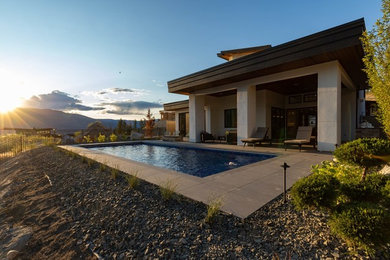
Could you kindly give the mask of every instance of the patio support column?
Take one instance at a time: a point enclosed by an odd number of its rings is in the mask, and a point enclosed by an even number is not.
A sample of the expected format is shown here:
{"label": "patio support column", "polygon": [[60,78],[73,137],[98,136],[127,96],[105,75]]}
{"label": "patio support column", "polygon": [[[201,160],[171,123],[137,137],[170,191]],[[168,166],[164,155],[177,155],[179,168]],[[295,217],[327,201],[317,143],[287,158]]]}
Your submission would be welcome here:
{"label": "patio support column", "polygon": [[335,145],[341,143],[341,72],[337,63],[330,63],[318,72],[318,137],[318,151],[335,151]]}
{"label": "patio support column", "polygon": [[178,135],[179,133],[179,112],[175,112],[175,131],[174,135]]}
{"label": "patio support column", "polygon": [[237,144],[240,145],[242,144],[241,139],[251,137],[255,130],[256,124],[256,86],[245,86],[237,88]]}
{"label": "patio support column", "polygon": [[204,106],[205,104],[205,96],[203,95],[196,95],[193,94],[189,95],[189,116],[190,120],[189,125],[189,132],[190,130],[189,141],[192,142],[200,142],[200,133],[204,130],[205,116]]}
{"label": "patio support column", "polygon": [[210,105],[206,106],[205,107],[205,131],[209,133],[213,132],[211,130],[211,110]]}

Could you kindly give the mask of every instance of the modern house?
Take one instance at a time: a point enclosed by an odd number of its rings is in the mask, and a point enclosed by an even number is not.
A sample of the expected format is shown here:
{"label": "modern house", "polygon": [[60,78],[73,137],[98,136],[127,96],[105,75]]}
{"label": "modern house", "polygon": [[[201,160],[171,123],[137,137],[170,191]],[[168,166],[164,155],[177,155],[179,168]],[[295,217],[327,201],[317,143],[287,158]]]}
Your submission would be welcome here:
{"label": "modern house", "polygon": [[227,62],[168,82],[168,92],[190,96],[188,100],[166,104],[163,110],[175,113],[176,131],[181,130],[182,134],[189,134],[189,142],[200,142],[200,133],[204,130],[216,136],[222,136],[227,131],[236,131],[238,145],[241,139],[251,137],[257,127],[269,127],[271,139],[295,138],[298,126],[313,126],[313,134],[317,139],[317,148],[321,151],[333,151],[336,145],[355,138],[355,133],[359,120],[359,90],[368,89],[366,74],[362,71],[363,65],[362,59],[364,54],[360,38],[365,28],[364,19],[359,19],[348,23],[273,47],[268,45],[251,48],[223,51],[216,55],[227,60]]}

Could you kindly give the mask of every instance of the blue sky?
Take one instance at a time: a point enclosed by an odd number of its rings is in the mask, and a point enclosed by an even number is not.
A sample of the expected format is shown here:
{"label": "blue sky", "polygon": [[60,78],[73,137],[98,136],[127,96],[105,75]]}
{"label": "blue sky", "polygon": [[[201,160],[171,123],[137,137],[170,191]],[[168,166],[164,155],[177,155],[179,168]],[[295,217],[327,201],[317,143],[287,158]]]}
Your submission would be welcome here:
{"label": "blue sky", "polygon": [[[277,1],[222,1],[168,1],[95,1],[20,1],[16,0],[8,1],[0,0],[0,87],[3,93],[7,93],[7,99],[24,98],[24,106],[49,107],[54,102],[44,102],[48,97],[57,104],[56,109],[77,112],[97,118],[141,118],[145,108],[149,105],[157,112],[160,103],[185,99],[186,96],[168,94],[166,82],[181,76],[225,62],[215,54],[222,50],[270,44],[274,46],[301,37],[363,17],[365,18],[367,29],[371,29],[374,23],[381,15],[379,0]],[[72,108],[58,105],[61,100],[66,100],[67,104],[77,104]],[[95,108],[81,110],[82,106]]]}

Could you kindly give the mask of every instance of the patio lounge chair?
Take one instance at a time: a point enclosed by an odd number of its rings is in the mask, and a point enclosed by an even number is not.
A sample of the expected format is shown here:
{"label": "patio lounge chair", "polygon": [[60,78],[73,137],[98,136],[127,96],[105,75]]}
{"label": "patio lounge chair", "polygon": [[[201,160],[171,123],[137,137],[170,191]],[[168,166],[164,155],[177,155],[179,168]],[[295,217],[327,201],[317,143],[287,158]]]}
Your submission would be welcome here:
{"label": "patio lounge chair", "polygon": [[168,131],[163,137],[162,140],[165,141],[169,141],[174,142],[183,140],[182,139],[182,137],[177,133],[179,132],[172,133],[174,132],[169,133]]}
{"label": "patio lounge chair", "polygon": [[267,139],[267,135],[269,128],[267,127],[258,127],[254,136],[250,138],[241,139],[241,142],[244,142],[244,148],[246,144],[251,143],[253,146],[254,147],[256,143],[262,144],[260,143],[264,141]]}
{"label": "patio lounge chair", "polygon": [[[296,139],[290,140],[285,140],[284,142],[285,150],[287,150],[287,144],[296,145],[300,146],[299,147],[299,151],[301,151],[301,146],[304,144],[310,144],[311,142],[311,136],[313,127],[311,126],[299,126],[297,132]],[[315,149],[315,142],[313,146]]]}
{"label": "patio lounge chair", "polygon": [[202,131],[200,135],[201,141],[203,143],[204,143],[209,140],[214,141],[215,141],[215,139],[213,135],[205,131]]}

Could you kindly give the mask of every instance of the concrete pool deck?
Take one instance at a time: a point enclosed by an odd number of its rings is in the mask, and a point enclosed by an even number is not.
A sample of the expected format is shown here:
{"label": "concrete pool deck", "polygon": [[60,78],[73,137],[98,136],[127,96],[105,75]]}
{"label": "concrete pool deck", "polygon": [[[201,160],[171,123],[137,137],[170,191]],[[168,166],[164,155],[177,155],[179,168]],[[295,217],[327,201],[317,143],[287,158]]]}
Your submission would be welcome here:
{"label": "concrete pool deck", "polygon": [[[303,150],[300,152],[296,149],[284,151],[284,149],[263,146],[254,148],[222,144],[208,144],[186,143],[172,143],[179,146],[199,147],[237,151],[241,151],[273,154],[278,156],[276,157],[223,172],[202,178],[138,162],[92,150],[79,146],[60,146],[60,147],[105,164],[111,167],[115,167],[124,172],[130,174],[137,172],[138,177],[146,181],[160,186],[170,181],[177,185],[176,192],[194,200],[200,201],[207,204],[214,199],[221,198],[223,203],[221,209],[225,212],[230,213],[241,218],[245,218],[282,193],[283,193],[283,170],[280,166],[285,162],[291,166],[287,171],[287,188],[289,188],[299,179],[310,174],[311,165],[320,163],[325,160],[331,160],[333,156],[329,153],[322,153],[312,150]],[[163,141],[141,141],[144,143],[160,143]],[[131,144],[133,141],[122,142],[119,144]]]}

